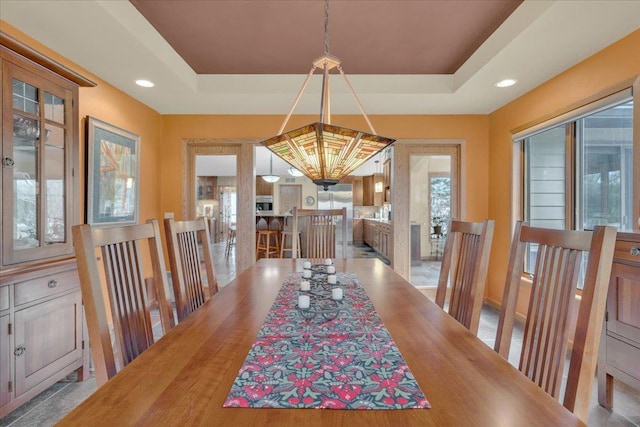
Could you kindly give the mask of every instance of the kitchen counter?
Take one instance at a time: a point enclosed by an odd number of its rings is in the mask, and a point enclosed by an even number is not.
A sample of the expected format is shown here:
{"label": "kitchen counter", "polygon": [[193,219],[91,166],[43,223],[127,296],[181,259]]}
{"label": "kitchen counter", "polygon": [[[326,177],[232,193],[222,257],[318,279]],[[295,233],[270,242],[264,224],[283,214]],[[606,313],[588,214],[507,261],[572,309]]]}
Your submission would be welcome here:
{"label": "kitchen counter", "polygon": [[366,221],[374,221],[379,223],[388,224],[390,225],[392,221],[388,220],[379,218],[360,218]]}

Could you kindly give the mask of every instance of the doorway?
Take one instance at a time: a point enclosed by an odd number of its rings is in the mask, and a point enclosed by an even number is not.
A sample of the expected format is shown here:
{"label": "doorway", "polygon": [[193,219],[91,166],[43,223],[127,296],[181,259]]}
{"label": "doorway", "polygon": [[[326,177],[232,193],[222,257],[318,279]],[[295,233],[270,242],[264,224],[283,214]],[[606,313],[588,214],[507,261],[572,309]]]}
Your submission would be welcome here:
{"label": "doorway", "polygon": [[[229,257],[227,263],[231,271],[243,271],[255,262],[255,175],[254,140],[184,139],[183,144],[183,156],[186,166],[183,170],[183,193],[182,218],[190,219],[210,213],[218,215],[216,235],[218,240],[217,245],[223,244],[227,240],[229,227],[234,223],[238,224],[236,230],[233,251],[235,258]],[[205,194],[207,187],[202,187],[202,195],[210,196],[218,203],[205,202],[199,201],[198,176],[216,177],[215,190],[210,194]],[[201,170],[198,163],[207,160],[218,160]]]}
{"label": "doorway", "polygon": [[447,229],[448,221],[452,218],[459,218],[463,215],[461,191],[463,175],[461,165],[464,149],[464,140],[435,140],[433,141],[399,141],[394,144],[394,155],[392,163],[392,210],[393,254],[392,267],[401,275],[418,287],[436,287]]}

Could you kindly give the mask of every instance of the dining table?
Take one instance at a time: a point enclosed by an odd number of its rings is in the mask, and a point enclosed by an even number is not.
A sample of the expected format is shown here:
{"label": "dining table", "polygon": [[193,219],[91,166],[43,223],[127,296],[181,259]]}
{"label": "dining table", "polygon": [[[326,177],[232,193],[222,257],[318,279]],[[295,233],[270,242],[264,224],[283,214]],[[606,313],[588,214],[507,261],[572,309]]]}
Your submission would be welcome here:
{"label": "dining table", "polygon": [[60,421],[61,426],[73,425],[94,426],[161,425],[254,426],[258,425],[341,426],[571,426],[586,425],[571,412],[527,378],[486,344],[428,298],[422,292],[380,260],[373,258],[333,259],[336,271],[353,274],[368,297],[431,407],[404,409],[314,409],[225,406],[231,389],[284,283],[293,273],[302,271],[304,259],[261,259],[242,273],[125,367]]}

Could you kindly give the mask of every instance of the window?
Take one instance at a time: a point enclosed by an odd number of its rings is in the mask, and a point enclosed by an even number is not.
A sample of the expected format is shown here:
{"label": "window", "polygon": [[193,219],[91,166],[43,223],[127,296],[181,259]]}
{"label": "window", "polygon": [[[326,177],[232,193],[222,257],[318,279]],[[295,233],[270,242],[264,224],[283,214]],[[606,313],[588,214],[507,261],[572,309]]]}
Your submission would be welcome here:
{"label": "window", "polygon": [[[633,207],[633,102],[630,90],[581,108],[579,114],[574,113],[573,117],[562,117],[538,126],[515,139],[522,144],[524,157],[523,218],[534,226],[550,228],[588,230],[597,225],[611,225],[622,231],[632,230],[634,217]],[[531,270],[536,248],[532,247],[525,266],[526,273]]]}

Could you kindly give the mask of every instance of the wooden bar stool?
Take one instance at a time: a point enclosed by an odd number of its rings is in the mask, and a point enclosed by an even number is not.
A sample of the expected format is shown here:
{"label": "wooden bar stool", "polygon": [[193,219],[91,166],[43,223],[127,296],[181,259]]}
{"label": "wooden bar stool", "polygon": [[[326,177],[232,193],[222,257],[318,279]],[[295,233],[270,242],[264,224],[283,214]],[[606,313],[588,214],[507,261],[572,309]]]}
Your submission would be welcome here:
{"label": "wooden bar stool", "polygon": [[232,246],[234,246],[236,242],[236,226],[232,224],[229,228],[227,241],[226,244],[225,254],[225,258],[229,257]]}
{"label": "wooden bar stool", "polygon": [[298,253],[294,257],[292,246],[287,247],[286,242],[287,237],[293,237],[294,232],[284,231],[280,233],[280,258],[284,258],[284,252],[290,252],[292,258],[301,258],[301,232],[297,232],[297,237],[298,241],[296,253]]}
{"label": "wooden bar stool", "polygon": [[277,230],[259,229],[257,231],[256,254],[256,259],[259,259],[261,254],[266,258],[278,258],[280,253],[280,248],[279,241],[278,237],[279,235]]}

